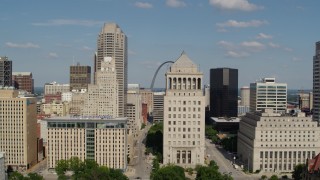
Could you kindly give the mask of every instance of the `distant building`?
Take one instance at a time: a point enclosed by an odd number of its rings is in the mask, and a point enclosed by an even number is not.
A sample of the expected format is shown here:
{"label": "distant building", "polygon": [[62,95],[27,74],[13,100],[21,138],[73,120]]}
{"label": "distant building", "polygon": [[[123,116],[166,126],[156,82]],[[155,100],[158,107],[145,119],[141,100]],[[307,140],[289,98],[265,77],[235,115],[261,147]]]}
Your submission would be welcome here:
{"label": "distant building", "polygon": [[61,102],[62,98],[61,93],[56,93],[58,94],[48,94],[44,95],[44,103],[60,102]]}
{"label": "distant building", "polygon": [[303,111],[308,111],[310,112],[313,108],[313,94],[312,92],[306,93],[300,92],[298,96],[299,109],[301,109]]}
{"label": "distant building", "polygon": [[141,127],[142,121],[142,109],[141,96],[139,92],[139,85],[137,84],[136,88],[129,88],[132,87],[132,83],[128,85],[127,98],[127,110],[126,114],[128,119],[128,127],[136,137]]}
{"label": "distant building", "polygon": [[210,108],[211,116],[214,117],[237,117],[238,85],[238,71],[237,69],[225,68],[217,68],[215,69],[211,69],[210,72]]}
{"label": "distant building", "polygon": [[241,101],[240,105],[243,106],[248,106],[249,108],[250,104],[250,88],[247,86],[242,86],[240,92],[241,90]]}
{"label": "distant building", "polygon": [[148,112],[147,109],[148,111],[147,104],[143,103],[142,103],[142,113],[143,123],[146,124],[147,124],[148,118]]}
{"label": "distant building", "polygon": [[238,108],[238,116],[242,116],[246,114],[248,112],[250,112],[250,107],[248,106],[243,106],[239,105]]}
{"label": "distant building", "polygon": [[69,106],[68,102],[57,102],[53,101],[53,102],[41,105],[42,107],[42,114],[54,116],[67,116],[65,115],[69,114]]}
{"label": "distant building", "polygon": [[65,92],[61,94],[61,101],[64,102],[71,102],[72,98],[73,92]]}
{"label": "distant building", "polygon": [[0,87],[4,87],[4,86],[8,87],[12,86],[12,61],[8,59],[9,58],[5,56],[3,57],[0,56]]}
{"label": "distant building", "polygon": [[151,89],[146,89],[142,88],[141,87],[140,92],[142,99],[142,103],[148,104],[147,105],[147,113],[152,114],[153,112],[153,91],[152,93]]}
{"label": "distant building", "polygon": [[87,99],[87,92],[86,90],[84,91],[76,92],[72,92],[72,99],[70,103],[69,109],[69,113],[72,115],[80,115],[84,113],[82,113],[83,111],[85,102]]}
{"label": "distant building", "polygon": [[218,117],[211,117],[212,123],[216,130],[220,132],[237,132],[239,130],[239,126],[240,118],[234,117],[230,118]]}
{"label": "distant building", "polygon": [[84,159],[95,160],[100,165],[112,168],[125,170],[127,167],[127,144],[127,118],[121,118],[111,119],[107,116],[99,116],[95,117],[91,116],[81,116],[77,117],[60,117],[45,119],[47,122],[48,135],[47,140],[48,144],[47,149],[48,149],[47,164],[47,168],[54,168],[59,160],[63,159],[67,160],[75,156],[79,157],[83,161]]}
{"label": "distant building", "polygon": [[6,156],[6,166],[11,166],[15,170],[24,171],[33,165],[37,163],[37,126],[36,111],[37,113],[36,104],[36,98],[32,97],[18,97],[18,90],[13,90],[13,86],[12,88],[4,88],[0,89],[0,143],[0,152],[5,152]]}
{"label": "distant building", "polygon": [[12,80],[13,84],[16,89],[24,90],[32,94],[34,94],[34,80],[31,72],[13,72],[12,75]]}
{"label": "distant building", "polygon": [[163,117],[164,119],[163,115],[164,103],[164,98],[165,92],[154,92],[153,95],[153,122],[163,122]]}
{"label": "distant building", "polygon": [[203,94],[203,73],[199,71],[198,66],[191,61],[184,51],[179,58],[174,62],[166,73],[166,93],[164,97],[164,109],[163,132],[163,164],[174,164],[183,167],[190,167],[194,168],[197,164],[202,165],[204,164],[205,152],[205,98]]}
{"label": "distant building", "polygon": [[281,113],[285,113],[287,109],[287,84],[285,83],[277,83],[275,82],[275,78],[264,78],[260,81],[258,81],[250,84],[250,110],[251,112],[258,111],[262,111],[265,109],[273,109],[273,111]]}
{"label": "distant building", "polygon": [[60,94],[64,92],[70,92],[70,84],[58,84],[57,82],[53,82],[51,83],[46,83],[44,86],[44,95],[51,95]]}
{"label": "distant building", "polygon": [[74,65],[70,66],[70,90],[76,90],[80,91],[82,89],[87,89],[89,84],[91,83],[91,67],[89,66],[81,66],[80,63],[77,63],[77,65]]}
{"label": "distant building", "polygon": [[7,179],[6,176],[6,171],[7,169],[5,165],[5,154],[4,152],[0,152],[0,178],[1,180],[5,180]]}
{"label": "distant building", "polygon": [[319,41],[315,43],[315,54],[313,57],[313,120],[318,121],[320,124],[320,41]]}
{"label": "distant building", "polygon": [[312,120],[310,117],[305,117],[305,113],[298,113],[297,116],[289,116],[278,113],[274,113],[272,109],[265,109],[264,112],[252,112],[248,113],[241,119],[238,134],[237,154],[242,161],[243,161],[246,168],[254,172],[257,170],[261,170],[261,172],[292,172],[296,165],[304,163],[307,158],[311,158],[320,152],[320,127],[318,127],[317,122]]}

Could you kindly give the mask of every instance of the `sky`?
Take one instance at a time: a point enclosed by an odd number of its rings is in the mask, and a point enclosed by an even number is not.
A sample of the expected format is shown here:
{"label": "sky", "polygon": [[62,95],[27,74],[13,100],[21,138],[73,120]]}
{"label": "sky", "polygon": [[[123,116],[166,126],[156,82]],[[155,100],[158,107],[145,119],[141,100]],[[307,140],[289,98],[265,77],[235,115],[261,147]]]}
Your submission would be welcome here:
{"label": "sky", "polygon": [[[277,82],[288,83],[288,89],[298,89],[303,90],[312,89],[312,65],[315,52],[315,42],[320,41],[319,0],[225,0],[76,0],[30,0],[26,1],[16,0],[0,0],[0,56],[8,56],[13,62],[13,72],[32,72],[36,87],[43,87],[45,83],[55,81],[59,83],[69,83],[69,67],[78,62],[82,65],[88,65],[93,66],[93,56],[96,50],[97,37],[104,23],[116,22],[128,37],[128,82],[138,84],[142,87],[149,87],[153,76],[159,65],[166,61],[175,61],[184,50],[191,60],[198,65],[204,76],[204,83],[209,85],[209,76],[211,68],[225,67],[238,69],[239,77],[239,87],[246,86],[264,77],[275,77]],[[167,64],[159,71],[154,87],[165,88],[165,72],[171,65]]]}

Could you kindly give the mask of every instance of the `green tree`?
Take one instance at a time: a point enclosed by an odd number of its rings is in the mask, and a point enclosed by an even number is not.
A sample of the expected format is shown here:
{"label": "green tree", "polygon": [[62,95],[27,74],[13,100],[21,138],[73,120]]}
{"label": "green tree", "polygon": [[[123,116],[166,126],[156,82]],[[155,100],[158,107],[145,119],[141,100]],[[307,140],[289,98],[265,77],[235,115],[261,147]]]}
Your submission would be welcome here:
{"label": "green tree", "polygon": [[151,178],[153,180],[184,180],[186,179],[185,175],[184,170],[182,167],[173,165],[169,165],[164,167],[163,167],[156,171]]}
{"label": "green tree", "polygon": [[208,167],[203,166],[199,166],[196,168],[197,172],[196,180],[208,180],[206,179],[215,180],[232,180],[233,178],[228,174],[222,174],[218,171],[219,167],[217,165],[215,161],[210,161],[210,163]]}
{"label": "green tree", "polygon": [[265,180],[269,178],[265,175],[262,175],[260,179],[263,180]]}
{"label": "green tree", "polygon": [[268,179],[271,180],[279,180],[278,176],[277,175],[273,175]]}
{"label": "green tree", "polygon": [[69,161],[67,160],[62,160],[64,159],[60,160],[59,160],[56,165],[55,168],[55,170],[58,176],[64,175],[65,173],[69,168]]}
{"label": "green tree", "polygon": [[24,176],[20,173],[16,171],[14,171],[14,173],[13,171],[9,177],[9,180],[24,180]]}
{"label": "green tree", "polygon": [[116,169],[110,169],[110,176],[109,176],[110,178],[108,179],[113,180],[128,180],[128,177],[124,175],[121,171],[122,170]]}
{"label": "green tree", "polygon": [[36,173],[29,173],[28,176],[29,179],[32,180],[44,180],[43,176],[40,175]]}
{"label": "green tree", "polygon": [[299,164],[294,167],[294,171],[292,173],[292,177],[294,180],[298,180],[302,179],[302,174],[304,171],[306,167],[306,165],[304,164]]}

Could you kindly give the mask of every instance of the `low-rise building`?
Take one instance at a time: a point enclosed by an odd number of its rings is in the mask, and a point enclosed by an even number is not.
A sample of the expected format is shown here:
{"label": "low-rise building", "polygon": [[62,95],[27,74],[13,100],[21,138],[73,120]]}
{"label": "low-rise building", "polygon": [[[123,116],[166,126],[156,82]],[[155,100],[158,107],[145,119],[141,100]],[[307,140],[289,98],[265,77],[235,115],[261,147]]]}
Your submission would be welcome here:
{"label": "low-rise building", "polygon": [[72,116],[68,117],[58,117],[45,119],[47,122],[48,137],[47,138],[47,168],[54,168],[58,160],[65,159],[69,159],[74,156],[78,156],[81,160],[88,159],[95,160],[98,164],[112,168],[125,170],[127,166],[127,118],[112,118],[109,116]]}
{"label": "low-rise building", "polygon": [[305,163],[305,159],[313,157],[320,152],[320,127],[318,127],[318,123],[309,117],[305,117],[305,113],[298,113],[297,116],[283,115],[279,113],[275,113],[270,109],[266,109],[265,112],[252,112],[248,113],[241,119],[239,128],[237,149],[239,158],[249,170],[255,171],[259,170],[263,172],[292,172],[297,164]]}

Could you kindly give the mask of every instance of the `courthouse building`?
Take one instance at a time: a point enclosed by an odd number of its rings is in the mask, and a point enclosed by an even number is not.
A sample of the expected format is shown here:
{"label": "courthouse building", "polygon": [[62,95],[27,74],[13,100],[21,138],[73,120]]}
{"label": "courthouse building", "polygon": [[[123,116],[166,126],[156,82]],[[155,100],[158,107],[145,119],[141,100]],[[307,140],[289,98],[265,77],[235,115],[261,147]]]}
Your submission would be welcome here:
{"label": "courthouse building", "polygon": [[251,112],[246,114],[241,120],[238,135],[238,157],[246,164],[244,164],[249,169],[253,171],[260,170],[263,172],[292,172],[296,165],[305,163],[307,158],[311,159],[320,152],[320,127],[318,127],[317,122],[312,120],[310,117],[305,117],[304,113],[300,113],[296,116],[283,115],[279,113],[274,113],[272,109],[266,109],[265,112]]}

